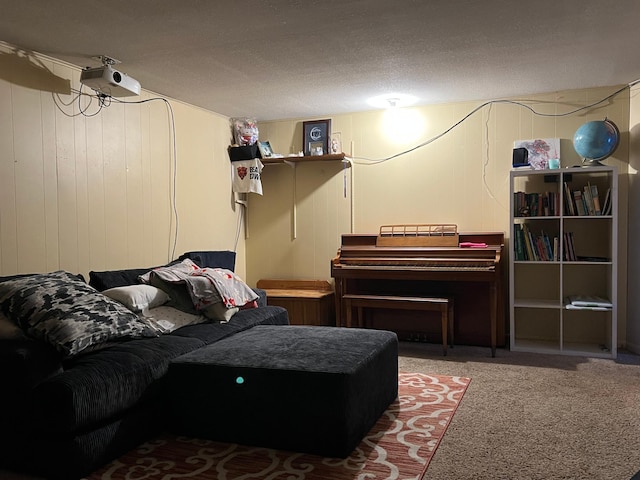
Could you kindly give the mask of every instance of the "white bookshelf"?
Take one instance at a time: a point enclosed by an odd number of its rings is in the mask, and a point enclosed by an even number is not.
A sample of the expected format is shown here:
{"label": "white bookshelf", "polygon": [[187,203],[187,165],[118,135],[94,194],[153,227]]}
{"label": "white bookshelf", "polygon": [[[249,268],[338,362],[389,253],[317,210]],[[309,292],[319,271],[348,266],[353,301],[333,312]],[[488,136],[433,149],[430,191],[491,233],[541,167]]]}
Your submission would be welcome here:
{"label": "white bookshelf", "polygon": [[[618,174],[616,167],[596,166],[553,170],[513,170],[510,175],[510,272],[509,285],[510,307],[510,350],[553,354],[580,355],[615,358],[617,354],[617,219]],[[611,212],[607,214],[570,214],[565,191],[565,183],[575,204],[574,190],[582,190],[587,185],[596,186],[601,209],[608,189],[610,193]],[[594,295],[609,300],[613,306],[605,311],[587,310],[570,310],[566,308],[566,298],[573,295]],[[548,242],[552,253],[530,260],[531,252],[523,253],[518,247],[527,232],[540,247]],[[547,197],[546,208],[533,210],[522,207],[522,193],[527,194],[530,201],[536,193],[539,199]],[[573,241],[575,259],[566,257],[570,246],[563,240],[570,233]],[[551,198],[557,197],[557,208],[550,207]],[[558,238],[557,250],[553,252],[553,238]]]}

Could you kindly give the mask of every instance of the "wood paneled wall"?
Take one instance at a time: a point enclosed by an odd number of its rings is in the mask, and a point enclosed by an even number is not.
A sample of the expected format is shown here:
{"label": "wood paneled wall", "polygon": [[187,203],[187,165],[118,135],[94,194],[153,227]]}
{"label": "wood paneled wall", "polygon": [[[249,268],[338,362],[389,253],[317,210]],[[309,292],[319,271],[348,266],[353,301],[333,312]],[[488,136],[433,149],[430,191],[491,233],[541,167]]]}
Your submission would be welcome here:
{"label": "wood paneled wall", "polygon": [[[332,131],[340,133],[343,151],[354,158],[354,167],[345,171],[336,163],[298,163],[296,167],[266,166],[262,174],[264,198],[252,197],[249,212],[250,236],[247,242],[248,278],[251,283],[263,278],[315,279],[330,280],[330,261],[338,251],[341,233],[377,233],[380,225],[408,223],[455,223],[461,231],[502,231],[510,238],[509,211],[509,175],[514,141],[538,138],[561,138],[561,165],[569,166],[581,163],[571,143],[577,127],[588,121],[610,118],[622,131],[620,147],[605,164],[618,166],[620,173],[619,250],[619,332],[625,332],[626,315],[628,166],[629,156],[629,89],[610,99],[573,115],[555,116],[600,101],[622,87],[612,87],[565,91],[529,97],[518,105],[511,103],[492,103],[481,108],[442,137],[395,159],[377,164],[367,164],[366,159],[381,159],[413,148],[445,132],[483,103],[461,103],[323,117],[332,119]],[[288,154],[302,149],[302,122],[309,119],[259,123],[260,139],[270,141],[275,153]]]}
{"label": "wood paneled wall", "polygon": [[[82,116],[77,103],[80,69],[0,42],[0,275],[61,269],[84,274],[98,270],[159,265],[173,258],[176,225],[173,200],[179,221],[174,255],[194,249],[234,249],[240,207],[234,204],[230,179],[231,169],[226,150],[231,136],[227,117],[168,99],[175,114],[177,160],[173,156],[173,135],[168,107],[161,99],[134,105],[112,104],[98,113],[95,101]],[[628,90],[603,103],[567,117],[538,116],[522,106],[499,104],[484,107],[439,140],[388,162],[367,166],[362,158],[378,159],[407,150],[445,131],[480,103],[436,105],[405,110],[406,117],[381,111],[332,116],[332,131],[340,133],[344,152],[353,156],[356,164],[346,171],[340,163],[299,164],[295,166],[266,166],[262,175],[264,196],[250,195],[246,243],[242,231],[237,246],[237,272],[253,286],[259,278],[330,279],[329,261],[336,254],[342,232],[376,232],[381,223],[457,223],[461,231],[499,230],[509,234],[508,176],[514,139],[560,137],[563,166],[579,162],[570,142],[576,129],[586,121],[609,117],[622,130],[622,143],[608,163],[620,167],[619,274],[620,332],[626,331],[629,146],[629,94]],[[536,95],[523,102],[541,113],[558,114],[595,102],[615,91],[617,86]],[[301,150],[302,120],[260,123],[260,139],[270,141],[275,152],[287,154]],[[124,100],[161,98],[145,90],[141,96]]]}
{"label": "wood paneled wall", "polygon": [[[234,249],[239,208],[232,201],[229,160],[226,150],[230,140],[229,120],[225,117],[144,91],[140,97],[121,98],[127,102],[151,101],[126,105],[112,100],[100,110],[94,97],[90,106],[84,96],[78,104],[80,69],[59,61],[0,43],[0,276],[61,269],[86,275],[89,271],[160,265],[188,250]],[[244,240],[241,235],[238,247],[238,274],[245,276]],[[169,104],[175,116],[175,158],[172,122]]]}

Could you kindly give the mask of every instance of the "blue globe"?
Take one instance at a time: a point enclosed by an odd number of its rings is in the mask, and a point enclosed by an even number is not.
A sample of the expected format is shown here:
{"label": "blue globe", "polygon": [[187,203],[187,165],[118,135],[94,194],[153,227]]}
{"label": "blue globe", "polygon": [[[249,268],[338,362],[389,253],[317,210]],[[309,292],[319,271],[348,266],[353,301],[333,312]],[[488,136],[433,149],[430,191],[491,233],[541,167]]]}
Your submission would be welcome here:
{"label": "blue globe", "polygon": [[607,158],[614,152],[618,145],[619,141],[619,131],[616,125],[608,119],[601,121],[594,121],[588,122],[579,127],[575,133],[573,140],[574,150],[587,161],[595,162]]}

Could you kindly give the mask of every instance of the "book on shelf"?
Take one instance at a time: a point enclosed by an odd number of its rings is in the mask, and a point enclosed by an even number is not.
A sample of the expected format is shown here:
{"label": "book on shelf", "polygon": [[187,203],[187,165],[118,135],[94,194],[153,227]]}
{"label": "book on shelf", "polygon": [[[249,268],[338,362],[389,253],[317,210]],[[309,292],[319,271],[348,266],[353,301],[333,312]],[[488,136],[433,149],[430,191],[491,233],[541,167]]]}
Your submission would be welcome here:
{"label": "book on shelf", "polygon": [[601,207],[599,199],[598,189],[597,185],[588,183],[589,189],[590,189],[591,197],[593,203],[594,213],[596,215],[600,215],[602,214],[601,209]]}
{"label": "book on shelf", "polygon": [[579,261],[592,262],[609,262],[612,260],[611,259],[607,257],[593,256],[577,256],[577,260]]}
{"label": "book on shelf", "polygon": [[611,309],[612,308],[593,306],[582,306],[570,304],[568,304],[564,307],[569,310],[581,310],[602,311],[610,311]]}
{"label": "book on shelf", "polygon": [[[604,203],[600,203],[598,186],[589,182],[581,189],[571,190],[567,182],[564,182],[564,189],[565,209],[564,214],[567,216],[591,216],[608,215],[607,208],[610,208],[610,202],[605,199]],[[610,189],[608,189],[606,198],[610,198]]]}
{"label": "book on shelf", "polygon": [[588,308],[600,308],[611,309],[613,306],[612,302],[605,298],[600,296],[594,295],[569,295],[565,300],[565,304],[567,307],[571,306],[575,308],[577,307]]}
{"label": "book on shelf", "polygon": [[514,224],[514,234],[513,238],[514,244],[514,257],[516,261],[557,261],[559,258],[558,245],[558,237],[550,238],[548,234],[542,231],[538,235],[532,232],[527,224]]}
{"label": "book on shelf", "polygon": [[611,190],[612,189],[608,188],[605,196],[605,200],[602,209],[602,215],[611,215]]}
{"label": "book on shelf", "polygon": [[551,192],[547,191],[540,193],[527,193],[520,191],[514,193],[514,217],[534,217],[553,216],[558,215],[558,196],[556,192]]}
{"label": "book on shelf", "polygon": [[536,257],[533,237],[527,225],[523,224],[522,226],[526,249],[527,251],[527,260],[532,261],[540,260]]}
{"label": "book on shelf", "polygon": [[568,216],[575,216],[576,213],[573,196],[567,182],[564,182],[564,189],[565,205],[564,214]]}
{"label": "book on shelf", "polygon": [[565,261],[576,261],[575,250],[573,240],[573,232],[563,232],[564,250],[564,254],[563,256]]}
{"label": "book on shelf", "polygon": [[526,260],[523,248],[523,242],[521,224],[514,224],[514,252],[516,261],[522,261]]}
{"label": "book on shelf", "polygon": [[587,215],[585,208],[585,205],[582,193],[580,190],[575,190],[573,193],[575,203],[577,212],[578,215],[582,216]]}
{"label": "book on shelf", "polygon": [[575,252],[574,233],[572,232],[568,232],[569,238],[569,244],[571,256],[571,261],[576,261],[577,257]]}
{"label": "book on shelf", "polygon": [[551,209],[550,205],[549,192],[544,192],[542,198],[543,212],[543,216],[550,216]]}
{"label": "book on shelf", "polygon": [[548,235],[542,231],[541,232],[541,239],[543,247],[545,259],[547,261],[552,261],[554,260],[554,256],[552,247],[551,242]]}
{"label": "book on shelf", "polygon": [[587,185],[583,187],[583,196],[586,208],[586,215],[590,215],[591,216],[595,215],[594,206],[590,187]]}
{"label": "book on shelf", "polygon": [[536,245],[536,249],[539,260],[543,261],[547,261],[551,259],[547,256],[547,251],[544,239],[542,235],[535,237]]}

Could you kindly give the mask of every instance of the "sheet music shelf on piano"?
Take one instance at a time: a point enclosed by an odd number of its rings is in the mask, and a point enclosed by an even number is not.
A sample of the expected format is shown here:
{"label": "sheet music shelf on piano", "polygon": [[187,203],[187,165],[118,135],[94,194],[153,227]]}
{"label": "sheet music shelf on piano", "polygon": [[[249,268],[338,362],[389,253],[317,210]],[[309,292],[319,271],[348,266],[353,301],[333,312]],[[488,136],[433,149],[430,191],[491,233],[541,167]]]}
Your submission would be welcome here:
{"label": "sheet music shelf on piano", "polygon": [[376,240],[376,246],[453,246],[457,247],[459,244],[459,237],[456,224],[404,224],[402,225],[384,225],[380,227],[378,236]]}

